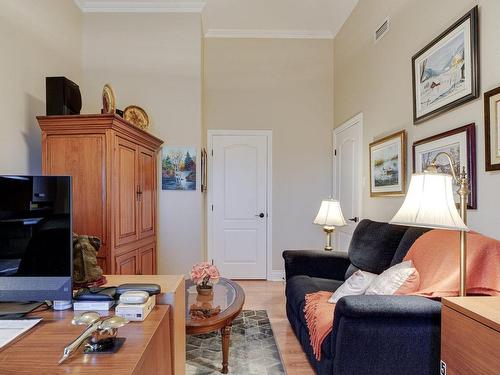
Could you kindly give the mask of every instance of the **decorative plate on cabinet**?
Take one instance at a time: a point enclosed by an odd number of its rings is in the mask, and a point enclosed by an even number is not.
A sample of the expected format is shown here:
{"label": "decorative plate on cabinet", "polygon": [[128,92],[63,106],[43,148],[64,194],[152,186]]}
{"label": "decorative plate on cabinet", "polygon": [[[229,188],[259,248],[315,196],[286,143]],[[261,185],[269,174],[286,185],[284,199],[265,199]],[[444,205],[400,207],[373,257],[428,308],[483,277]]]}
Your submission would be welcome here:
{"label": "decorative plate on cabinet", "polygon": [[103,88],[102,95],[103,109],[102,113],[114,113],[116,108],[116,102],[114,93],[110,85],[109,84],[105,84]]}
{"label": "decorative plate on cabinet", "polygon": [[138,106],[132,105],[125,108],[124,113],[124,119],[134,125],[143,130],[147,130],[149,127],[149,119],[147,114],[144,109]]}

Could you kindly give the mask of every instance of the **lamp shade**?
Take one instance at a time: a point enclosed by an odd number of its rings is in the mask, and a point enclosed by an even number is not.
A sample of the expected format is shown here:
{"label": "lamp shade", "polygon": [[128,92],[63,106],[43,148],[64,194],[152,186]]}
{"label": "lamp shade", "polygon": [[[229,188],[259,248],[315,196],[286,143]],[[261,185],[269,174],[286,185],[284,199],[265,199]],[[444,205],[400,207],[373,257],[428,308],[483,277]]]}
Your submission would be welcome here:
{"label": "lamp shade", "polygon": [[451,230],[460,230],[469,231],[459,214],[455,204],[452,183],[452,178],[450,175],[438,173],[423,173],[412,175],[408,191],[403,204],[390,223],[394,224],[423,227],[437,228]]}
{"label": "lamp shade", "polygon": [[347,224],[342,213],[339,201],[329,199],[322,201],[318,214],[314,220],[314,224],[326,226],[343,226]]}

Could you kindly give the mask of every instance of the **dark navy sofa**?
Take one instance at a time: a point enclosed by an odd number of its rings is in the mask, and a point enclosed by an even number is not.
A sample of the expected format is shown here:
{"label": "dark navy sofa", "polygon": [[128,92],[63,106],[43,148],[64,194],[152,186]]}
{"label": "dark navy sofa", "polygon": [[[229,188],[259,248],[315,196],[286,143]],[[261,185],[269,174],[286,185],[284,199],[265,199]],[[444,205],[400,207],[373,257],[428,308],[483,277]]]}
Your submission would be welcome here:
{"label": "dark navy sofa", "polygon": [[440,321],[441,303],[419,296],[347,296],[339,300],[335,307],[333,329],[323,342],[321,360],[317,361],[313,354],[303,310],[306,294],[322,290],[333,292],[354,272],[358,269],[378,274],[393,265],[401,262],[413,243],[427,229],[400,226],[366,220],[362,220],[358,225],[353,235],[347,255],[322,251],[302,250],[288,250],[283,252],[286,275],[286,310],[289,321],[311,364],[318,374],[351,375],[426,375],[439,373],[440,343]]}

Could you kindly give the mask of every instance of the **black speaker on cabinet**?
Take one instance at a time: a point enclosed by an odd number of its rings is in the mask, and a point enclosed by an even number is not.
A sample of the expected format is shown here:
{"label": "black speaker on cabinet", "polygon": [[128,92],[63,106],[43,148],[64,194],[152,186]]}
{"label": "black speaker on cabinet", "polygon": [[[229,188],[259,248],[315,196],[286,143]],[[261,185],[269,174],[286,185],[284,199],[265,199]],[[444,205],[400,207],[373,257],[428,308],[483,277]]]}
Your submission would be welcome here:
{"label": "black speaker on cabinet", "polygon": [[82,106],[81,95],[78,85],[65,77],[46,77],[46,115],[79,115]]}

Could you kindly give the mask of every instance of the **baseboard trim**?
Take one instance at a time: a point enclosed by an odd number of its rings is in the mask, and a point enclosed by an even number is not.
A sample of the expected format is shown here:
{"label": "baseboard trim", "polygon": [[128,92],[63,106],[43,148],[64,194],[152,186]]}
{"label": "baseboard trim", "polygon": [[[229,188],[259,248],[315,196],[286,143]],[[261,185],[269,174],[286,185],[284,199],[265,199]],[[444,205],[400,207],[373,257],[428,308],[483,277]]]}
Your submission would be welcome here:
{"label": "baseboard trim", "polygon": [[283,270],[272,270],[269,274],[267,278],[268,281],[284,281],[285,277],[285,271]]}

